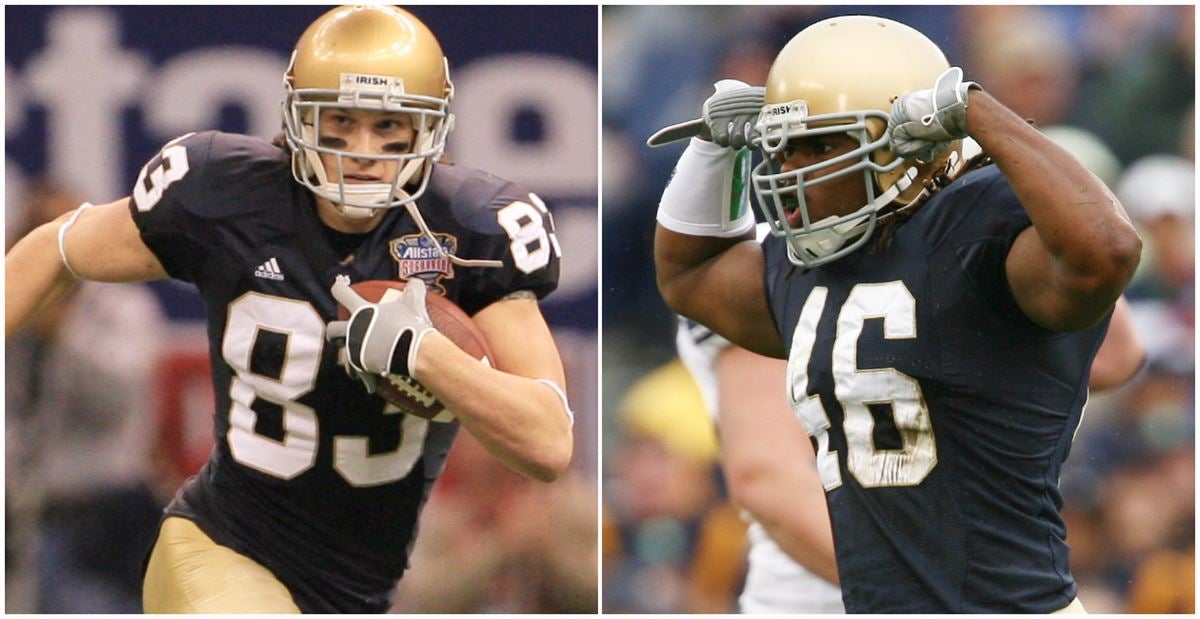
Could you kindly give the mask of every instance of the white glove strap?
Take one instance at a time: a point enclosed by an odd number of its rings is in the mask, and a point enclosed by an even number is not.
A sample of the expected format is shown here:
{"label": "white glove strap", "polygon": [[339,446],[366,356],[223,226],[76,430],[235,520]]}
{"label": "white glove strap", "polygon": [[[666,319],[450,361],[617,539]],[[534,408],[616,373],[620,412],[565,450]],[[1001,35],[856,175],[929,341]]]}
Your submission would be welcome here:
{"label": "white glove strap", "polygon": [[558,384],[551,380],[547,379],[536,379],[536,382],[543,384],[552,389],[562,402],[565,412],[569,419],[570,426],[573,427],[574,423],[574,415],[569,405],[567,397],[563,389]]}
{"label": "white glove strap", "polygon": [[65,247],[66,234],[69,229],[87,208],[92,208],[93,204],[86,202],[78,207],[67,221],[61,224],[58,229],[57,235],[58,249],[62,263],[75,279],[81,279],[78,275],[72,268],[69,263]]}
{"label": "white glove strap", "polygon": [[692,138],[687,148],[681,156],[672,177],[663,193],[656,220],[665,228],[674,232],[696,236],[730,237],[742,235],[754,226],[754,215],[748,207],[749,151],[745,150],[735,155],[734,150],[697,138]]}
{"label": "white glove strap", "polygon": [[418,330],[414,329],[413,338],[408,351],[407,362],[409,375],[415,378],[419,348],[425,336],[434,329],[429,328]]}

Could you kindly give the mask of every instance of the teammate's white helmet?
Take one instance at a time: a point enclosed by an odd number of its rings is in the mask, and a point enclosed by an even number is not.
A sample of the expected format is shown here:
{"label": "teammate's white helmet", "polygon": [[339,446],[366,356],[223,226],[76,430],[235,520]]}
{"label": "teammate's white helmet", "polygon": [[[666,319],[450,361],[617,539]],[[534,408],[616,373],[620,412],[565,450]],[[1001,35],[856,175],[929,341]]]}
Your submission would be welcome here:
{"label": "teammate's white helmet", "polygon": [[[773,235],[787,238],[789,259],[798,266],[813,267],[842,257],[861,247],[872,234],[880,209],[892,205],[907,205],[919,195],[926,180],[952,157],[961,158],[957,140],[930,163],[902,162],[890,151],[887,124],[894,98],[909,92],[930,87],[950,65],[938,47],[920,32],[892,20],[866,16],[842,16],[817,22],[799,33],[778,53],[767,78],[764,107],[756,124],[758,146],[765,158],[752,172],[752,183],[760,210],[772,228]],[[852,213],[811,221],[805,201],[804,188],[852,173],[863,174],[868,201]],[[780,158],[790,140],[831,133],[846,133],[859,142],[858,148],[843,155],[787,172],[782,171]],[[802,224],[795,228],[788,222],[787,211],[794,207],[802,211]],[[812,175],[849,161],[854,162],[843,170],[813,180]]]}
{"label": "teammate's white helmet", "polygon": [[[367,217],[376,209],[403,206],[416,200],[428,185],[430,168],[442,155],[454,119],[448,108],[453,92],[446,59],[434,34],[412,14],[393,6],[352,6],[335,8],[314,21],[300,37],[284,79],[286,94],[283,110],[286,138],[293,152],[293,176],[313,192],[339,205],[348,217]],[[404,154],[353,153],[321,146],[318,119],[323,108],[352,108],[410,113],[416,134],[412,150]],[[346,184],[343,163],[345,158],[397,161],[397,174],[391,183]],[[338,178],[328,178],[318,154],[335,156]]]}

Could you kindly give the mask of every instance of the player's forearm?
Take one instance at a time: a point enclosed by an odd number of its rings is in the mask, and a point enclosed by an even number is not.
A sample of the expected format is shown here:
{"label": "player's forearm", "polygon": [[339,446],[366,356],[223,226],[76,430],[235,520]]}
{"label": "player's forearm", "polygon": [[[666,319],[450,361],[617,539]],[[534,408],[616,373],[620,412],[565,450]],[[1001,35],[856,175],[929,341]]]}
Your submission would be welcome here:
{"label": "player's forearm", "polygon": [[562,401],[550,387],[535,380],[488,368],[457,348],[451,341],[439,334],[430,333],[422,344],[415,378],[436,394],[470,432],[495,456],[511,468],[527,476],[543,481],[552,481],[568,467],[573,447],[570,421]]}
{"label": "player's forearm", "polygon": [[[838,576],[829,516],[824,502],[806,503],[802,497],[820,496],[821,490],[818,486],[813,492],[801,492],[806,480],[800,475],[792,474],[792,468],[773,461],[759,466],[727,465],[732,498],[740,505],[749,511],[781,549],[791,558],[825,580],[838,585]],[[780,488],[792,488],[791,492],[780,492]]]}
{"label": "player's forearm", "polygon": [[31,318],[58,301],[75,285],[75,279],[63,265],[57,250],[57,232],[60,222],[56,220],[39,227],[18,242],[6,255],[6,295],[5,300],[6,322],[6,337],[10,337]]}
{"label": "player's forearm", "polygon": [[1141,241],[1123,208],[1104,184],[1064,150],[984,91],[972,91],[967,112],[967,131],[995,161],[1030,217],[1041,240],[1054,258],[1062,276],[1062,283],[1083,295],[1110,295],[1115,298],[1131,278],[1140,258]]}

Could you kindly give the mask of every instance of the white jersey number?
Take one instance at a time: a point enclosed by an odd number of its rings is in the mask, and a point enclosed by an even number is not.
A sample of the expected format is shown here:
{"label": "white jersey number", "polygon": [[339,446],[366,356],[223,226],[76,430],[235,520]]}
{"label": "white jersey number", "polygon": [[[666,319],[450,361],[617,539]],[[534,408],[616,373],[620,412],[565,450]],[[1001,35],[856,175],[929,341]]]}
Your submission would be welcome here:
{"label": "white jersey number", "polygon": [[[870,318],[883,318],[885,339],[911,339],[917,337],[915,300],[901,280],[878,284],[861,284],[854,287],[840,310],[832,355],[832,367],[835,395],[844,410],[843,428],[847,446],[847,469],[863,487],[888,487],[917,485],[922,482],[937,464],[937,451],[928,409],[918,381],[893,368],[859,370],[857,360],[857,344],[865,321]],[[789,396],[794,411],[817,442],[817,466],[825,488],[831,490],[842,485],[837,453],[829,449],[830,420],[818,395],[808,395],[808,366],[816,338],[816,329],[824,310],[828,292],[825,287],[815,287],[804,305],[794,334],[788,362]],[[872,404],[889,406],[902,442],[901,448],[894,450],[876,449],[873,438],[874,418],[868,408]]]}
{"label": "white jersey number", "polygon": [[[316,310],[307,302],[250,292],[230,304],[221,355],[236,374],[230,378],[230,417],[227,438],[233,458],[241,464],[282,479],[292,479],[315,465],[319,441],[319,426],[316,411],[297,401],[315,388],[324,345],[325,325]],[[428,420],[403,414],[401,422],[402,439],[396,450],[383,454],[369,455],[366,437],[333,437],[333,467],[353,486],[371,486],[400,480],[409,473],[421,455]],[[278,376],[265,375],[251,370],[254,348],[264,334],[282,341],[284,355]],[[254,429],[259,418],[253,407],[257,399],[282,407],[284,437],[280,441],[260,434]]]}
{"label": "white jersey number", "polygon": [[[514,262],[518,269],[527,274],[545,267],[550,262],[551,252],[561,259],[562,251],[553,228],[553,219],[544,203],[537,195],[529,193],[530,203],[516,201],[500,209],[497,214],[497,221],[511,239],[510,249]],[[551,224],[548,232],[543,224],[543,214]]]}
{"label": "white jersey number", "polygon": [[195,134],[193,131],[168,142],[159,154],[160,161],[159,165],[151,168],[149,163],[143,167],[136,181],[132,196],[137,209],[142,213],[154,208],[161,199],[164,192],[171,184],[183,178],[189,170],[186,148],[177,143]]}

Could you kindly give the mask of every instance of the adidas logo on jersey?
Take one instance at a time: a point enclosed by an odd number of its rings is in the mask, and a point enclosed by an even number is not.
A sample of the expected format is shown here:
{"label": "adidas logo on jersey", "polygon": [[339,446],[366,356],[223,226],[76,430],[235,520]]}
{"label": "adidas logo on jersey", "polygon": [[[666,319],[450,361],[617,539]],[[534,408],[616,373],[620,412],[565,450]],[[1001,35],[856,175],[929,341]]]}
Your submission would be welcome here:
{"label": "adidas logo on jersey", "polygon": [[254,275],[261,278],[279,281],[285,280],[275,257],[273,257],[268,260],[256,268]]}

